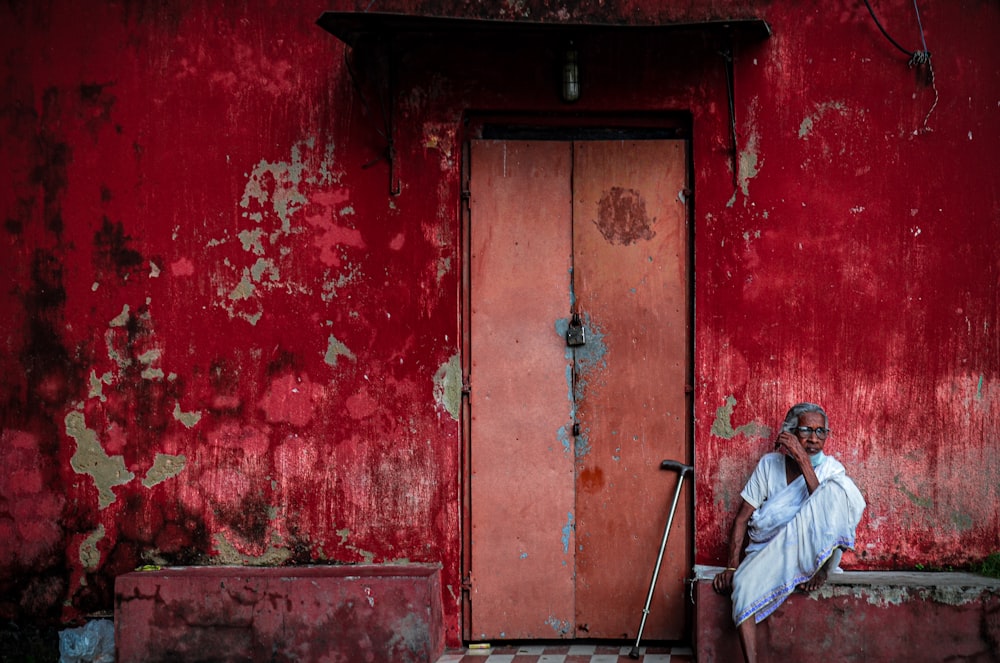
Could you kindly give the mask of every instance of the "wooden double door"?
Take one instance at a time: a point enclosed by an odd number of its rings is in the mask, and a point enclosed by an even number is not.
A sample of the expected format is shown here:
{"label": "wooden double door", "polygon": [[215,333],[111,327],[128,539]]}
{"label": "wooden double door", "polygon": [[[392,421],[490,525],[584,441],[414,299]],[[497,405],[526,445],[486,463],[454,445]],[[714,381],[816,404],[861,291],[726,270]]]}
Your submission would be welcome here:
{"label": "wooden double door", "polygon": [[[469,620],[465,631],[472,640],[627,639],[635,637],[678,476],[659,467],[664,458],[690,463],[689,417],[690,289],[687,144],[680,140],[473,140],[469,148],[468,288],[470,344],[467,361],[471,422],[469,429]],[[685,580],[692,571],[689,487],[677,509],[643,639],[681,640],[686,634]]]}

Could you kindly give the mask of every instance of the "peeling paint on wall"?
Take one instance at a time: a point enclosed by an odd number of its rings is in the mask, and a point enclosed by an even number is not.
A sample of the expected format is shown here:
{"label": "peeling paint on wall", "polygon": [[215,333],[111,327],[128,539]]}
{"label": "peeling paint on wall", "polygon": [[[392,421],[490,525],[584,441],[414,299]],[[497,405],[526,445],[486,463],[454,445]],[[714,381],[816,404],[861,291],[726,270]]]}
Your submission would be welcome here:
{"label": "peeling paint on wall", "polygon": [[341,342],[337,338],[331,334],[328,338],[328,343],[324,358],[325,363],[331,366],[337,366],[338,357],[343,356],[353,361],[357,361],[355,355]]}
{"label": "peeling paint on wall", "polygon": [[803,119],[798,130],[798,138],[806,140],[813,129],[815,124],[822,118],[824,114],[830,111],[835,111],[843,115],[847,112],[847,107],[845,103],[841,101],[832,101],[816,104],[816,111]]}
{"label": "peeling paint on wall", "polygon": [[143,487],[150,488],[166,480],[178,475],[183,471],[186,464],[186,457],[183,455],[170,455],[157,453],[153,463],[142,482]]}
{"label": "peeling paint on wall", "polygon": [[563,548],[563,553],[568,555],[571,540],[575,526],[574,523],[574,514],[571,512],[567,512],[567,523],[563,526],[561,539]]}
{"label": "peeling paint on wall", "polygon": [[336,533],[340,538],[340,545],[346,549],[355,553],[361,557],[364,563],[369,564],[373,563],[376,555],[370,551],[364,550],[354,545],[347,543],[351,533],[349,529],[345,528],[336,531]]}
{"label": "peeling paint on wall", "polygon": [[454,421],[458,421],[460,412],[462,395],[461,391],[462,383],[461,363],[459,354],[455,353],[443,364],[439,367],[434,376],[434,397],[436,402],[447,411]]}
{"label": "peeling paint on wall", "polygon": [[[263,221],[265,213],[274,215],[280,221],[281,233],[291,233],[291,216],[309,201],[299,188],[305,179],[312,178],[313,183],[317,181],[317,175],[307,173],[307,165],[303,159],[303,150],[311,150],[315,145],[315,139],[310,138],[295,145],[292,149],[291,162],[271,162],[262,159],[247,176],[247,182],[239,205],[247,211],[244,216],[258,223]],[[332,161],[333,145],[327,147],[327,159]],[[274,236],[270,239],[274,244]],[[327,179],[321,176],[320,180]]]}
{"label": "peeling paint on wall", "polygon": [[[260,160],[246,176],[243,194],[238,204],[243,209],[242,217],[254,225],[239,229],[236,234],[246,260],[233,263],[228,256],[218,263],[217,274],[213,279],[216,287],[215,305],[226,311],[231,319],[241,318],[255,327],[262,318],[266,305],[265,296],[272,292],[313,295],[313,285],[282,278],[283,268],[297,274],[290,261],[296,250],[289,243],[291,236],[307,232],[309,226],[317,227],[323,234],[317,241],[326,264],[340,265],[340,258],[332,251],[335,245],[365,246],[357,229],[344,229],[348,235],[328,237],[332,206],[344,200],[343,192],[330,194],[326,189],[340,177],[334,170],[334,148],[332,143],[320,148],[317,138],[310,137],[293,144],[289,161]],[[227,232],[223,237],[209,240],[208,247],[224,247],[230,239]],[[300,214],[307,225],[294,223]],[[323,209],[327,213],[314,213],[313,208]]]}
{"label": "peeling paint on wall", "polygon": [[103,385],[111,385],[112,377],[110,372],[105,373],[100,377],[97,376],[95,371],[92,370],[90,375],[89,382],[90,387],[88,394],[88,398],[96,398],[102,402],[106,402],[107,399],[103,393]]}
{"label": "peeling paint on wall", "polygon": [[141,378],[149,380],[161,379],[165,377],[163,370],[151,365],[159,360],[162,352],[158,349],[152,349],[138,356],[139,362],[145,367],[141,373]]}
{"label": "peeling paint on wall", "polygon": [[723,439],[731,439],[739,434],[743,434],[749,437],[770,437],[772,431],[768,426],[755,422],[751,422],[734,428],[731,422],[733,411],[737,401],[734,396],[728,395],[725,404],[716,410],[716,417],[711,428],[712,434]]}
{"label": "peeling paint on wall", "polygon": [[65,416],[65,433],[76,441],[77,449],[71,459],[71,465],[77,473],[91,476],[99,492],[99,508],[104,509],[117,499],[111,487],[126,484],[136,476],[125,467],[123,455],[108,456],[98,440],[96,432],[86,427],[85,417],[82,412],[72,411]]}
{"label": "peeling paint on wall", "polygon": [[[403,195],[390,196],[377,108],[362,108],[336,42],[274,3],[252,3],[222,15],[167,0],[151,16],[127,3],[96,3],[81,30],[68,2],[44,12],[0,9],[7,91],[0,161],[11,164],[2,233],[12,286],[0,294],[0,337],[5,338],[1,459],[18,469],[0,482],[0,532],[15,541],[1,575],[0,618],[19,613],[71,620],[112,605],[113,573],[152,551],[171,563],[211,563],[215,533],[224,532],[233,564],[284,546],[295,564],[319,555],[337,564],[410,556],[440,564],[452,598],[445,605],[450,642],[460,639],[461,502],[453,486],[461,475],[450,352],[460,329],[463,240],[463,108],[565,115],[568,109],[513,67],[497,69],[476,50],[468,61],[408,70],[399,80],[394,166]],[[724,558],[729,518],[761,441],[753,439],[792,396],[817,383],[839,423],[833,445],[876,508],[857,532],[874,567],[884,568],[940,559],[955,566],[990,552],[998,539],[998,461],[996,179],[988,164],[998,150],[995,37],[1000,11],[995,3],[968,3],[963,12],[932,12],[935,40],[953,47],[948,76],[937,114],[948,131],[911,133],[937,95],[883,49],[857,37],[872,32],[866,17],[845,10],[842,21],[815,21],[821,3],[772,3],[764,8],[777,38],[748,45],[734,61],[737,152],[732,162],[726,72],[711,52],[702,66],[682,66],[689,51],[645,49],[644,37],[621,43],[634,67],[596,58],[586,72],[592,117],[688,109],[691,189],[697,191],[698,227],[690,229],[698,267],[692,288],[692,449],[710,476],[694,494],[694,549],[701,562]],[[746,3],[641,3],[597,12],[613,23],[646,17],[653,24],[749,13]],[[573,377],[567,370],[566,424],[541,443],[572,451]],[[270,26],[279,39],[258,40],[244,23]],[[541,11],[560,22],[586,17],[562,10]],[[307,391],[287,376],[321,376]],[[350,538],[337,543],[336,523],[350,523]]]}
{"label": "peeling paint on wall", "polygon": [[99,566],[100,562],[100,553],[96,545],[107,535],[103,524],[99,524],[96,529],[81,542],[79,553],[79,557],[82,567],[87,570],[92,571],[96,570]]}
{"label": "peeling paint on wall", "polygon": [[279,545],[280,539],[276,534],[272,533],[272,540],[262,554],[255,556],[241,553],[227,538],[224,533],[219,532],[214,535],[213,541],[217,554],[217,562],[222,565],[273,566],[282,566],[291,556],[291,551]]}
{"label": "peeling paint on wall", "polygon": [[[985,577],[962,573],[937,574],[924,578],[918,573],[897,572],[899,573],[884,572],[870,575],[863,583],[846,583],[842,581],[824,584],[818,591],[809,594],[814,600],[844,597],[864,598],[868,604],[880,607],[894,606],[913,601],[927,601],[953,606],[959,606],[982,602],[984,595],[1000,593],[1000,583]],[[874,578],[885,576],[884,584],[879,584]]]}
{"label": "peeling paint on wall", "polygon": [[554,616],[550,616],[545,623],[552,628],[555,632],[561,636],[564,636],[572,632],[571,622],[567,620],[561,620]]}
{"label": "peeling paint on wall", "polygon": [[174,419],[182,423],[187,428],[193,428],[200,420],[202,416],[202,412],[182,412],[179,402],[175,402],[175,406],[173,412]]}

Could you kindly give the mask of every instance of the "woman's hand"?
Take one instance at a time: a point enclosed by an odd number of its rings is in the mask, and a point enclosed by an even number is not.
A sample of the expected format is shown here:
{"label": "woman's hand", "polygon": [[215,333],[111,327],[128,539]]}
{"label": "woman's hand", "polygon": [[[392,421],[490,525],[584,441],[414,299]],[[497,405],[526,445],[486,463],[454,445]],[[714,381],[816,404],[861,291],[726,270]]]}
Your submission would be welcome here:
{"label": "woman's hand", "polygon": [[819,486],[819,481],[811,462],[810,456],[802,442],[798,437],[788,432],[782,432],[778,437],[775,446],[775,450],[791,458],[797,465],[806,483],[809,495],[813,493]]}
{"label": "woman's hand", "polygon": [[731,568],[727,568],[716,575],[713,581],[713,590],[720,594],[727,594],[732,592],[732,583],[735,569]]}
{"label": "woman's hand", "polygon": [[775,444],[775,450],[788,456],[795,460],[799,466],[810,465],[809,456],[801,442],[797,436],[787,431],[782,431],[779,435]]}

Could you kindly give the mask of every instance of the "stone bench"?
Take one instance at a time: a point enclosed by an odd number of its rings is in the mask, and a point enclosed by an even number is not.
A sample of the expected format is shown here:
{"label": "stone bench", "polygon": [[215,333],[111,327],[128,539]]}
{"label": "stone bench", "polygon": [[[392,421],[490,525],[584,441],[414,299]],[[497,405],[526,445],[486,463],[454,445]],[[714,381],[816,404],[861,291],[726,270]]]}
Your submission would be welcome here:
{"label": "stone bench", "polygon": [[[811,660],[852,661],[904,661],[911,663],[950,661],[995,661],[1000,651],[1000,581],[968,573],[846,571],[832,574],[824,587],[812,593],[796,592],[758,628],[758,648],[771,659],[791,662]],[[694,610],[696,660],[702,663],[742,661],[739,641],[732,621],[729,597],[715,594],[710,583],[722,567],[695,567]]]}
{"label": "stone bench", "polygon": [[115,579],[115,632],[119,663],[191,662],[262,661],[401,663],[435,663],[445,649],[439,565],[355,565],[351,566],[265,567],[184,567],[129,573]]}

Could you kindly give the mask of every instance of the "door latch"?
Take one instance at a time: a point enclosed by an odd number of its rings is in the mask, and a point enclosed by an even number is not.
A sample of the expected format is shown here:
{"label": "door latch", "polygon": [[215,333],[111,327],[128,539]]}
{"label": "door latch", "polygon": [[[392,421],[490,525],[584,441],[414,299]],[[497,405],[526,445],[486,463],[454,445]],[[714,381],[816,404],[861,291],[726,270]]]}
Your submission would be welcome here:
{"label": "door latch", "polygon": [[583,346],[586,342],[586,338],[585,329],[580,318],[579,314],[574,313],[569,324],[566,334],[567,346]]}

